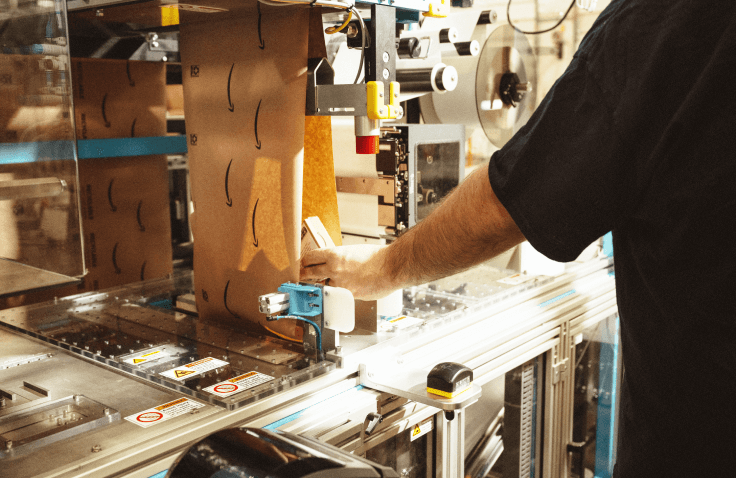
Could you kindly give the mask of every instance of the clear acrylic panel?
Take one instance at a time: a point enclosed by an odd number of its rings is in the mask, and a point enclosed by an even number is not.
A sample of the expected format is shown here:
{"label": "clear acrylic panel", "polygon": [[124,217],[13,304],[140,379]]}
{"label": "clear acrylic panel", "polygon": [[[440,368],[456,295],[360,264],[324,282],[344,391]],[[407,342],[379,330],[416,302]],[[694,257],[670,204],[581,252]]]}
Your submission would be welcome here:
{"label": "clear acrylic panel", "polygon": [[616,419],[617,397],[621,376],[621,360],[618,323],[618,317],[610,317],[586,329],[576,338],[574,371],[575,375],[574,390],[573,436],[574,450],[571,466],[571,477],[595,476],[601,478],[611,478],[615,464],[617,433],[618,424]]}
{"label": "clear acrylic panel", "polygon": [[0,298],[33,290],[71,283],[85,273],[78,197],[78,180],[66,14],[66,3],[62,0],[0,0]]}

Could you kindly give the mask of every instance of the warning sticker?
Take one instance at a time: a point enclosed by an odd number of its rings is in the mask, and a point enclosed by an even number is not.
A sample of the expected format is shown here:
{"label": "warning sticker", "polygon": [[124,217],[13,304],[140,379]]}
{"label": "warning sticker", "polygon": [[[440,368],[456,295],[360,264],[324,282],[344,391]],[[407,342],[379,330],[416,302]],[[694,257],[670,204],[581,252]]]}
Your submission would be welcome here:
{"label": "warning sticker", "polygon": [[390,318],[386,320],[381,321],[380,326],[382,330],[391,330],[396,329],[398,330],[403,329],[420,324],[424,322],[424,320],[418,318],[406,316],[397,316],[399,317]]}
{"label": "warning sticker", "polygon": [[185,380],[194,376],[211,370],[229,365],[228,362],[209,357],[191,363],[186,365],[180,366],[160,373],[162,376],[176,380],[181,381]]}
{"label": "warning sticker", "polygon": [[256,386],[270,381],[274,379],[273,377],[253,371],[244,374],[204,389],[202,390],[220,397],[226,397],[245,390],[252,388]]}
{"label": "warning sticker", "polygon": [[144,363],[151,360],[155,360],[161,358],[167,354],[161,350],[154,350],[145,353],[141,355],[137,355],[126,359],[123,361],[126,363],[137,365]]}
{"label": "warning sticker", "polygon": [[535,279],[535,276],[530,276],[523,273],[518,273],[502,279],[497,280],[497,282],[510,285],[517,285],[526,282],[530,280]]}
{"label": "warning sticker", "polygon": [[411,436],[410,440],[414,441],[422,436],[423,436],[432,431],[433,427],[433,417],[429,417],[423,421],[413,427],[411,431]]}
{"label": "warning sticker", "polygon": [[181,398],[171,402],[125,417],[125,419],[141,427],[145,428],[167,420],[190,412],[204,406],[205,405],[187,398]]}

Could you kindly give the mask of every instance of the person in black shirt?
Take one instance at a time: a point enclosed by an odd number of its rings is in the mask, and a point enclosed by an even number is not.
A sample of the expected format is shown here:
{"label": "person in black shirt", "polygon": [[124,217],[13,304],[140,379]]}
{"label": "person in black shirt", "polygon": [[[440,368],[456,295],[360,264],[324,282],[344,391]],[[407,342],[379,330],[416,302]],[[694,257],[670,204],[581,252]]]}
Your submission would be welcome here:
{"label": "person in black shirt", "polygon": [[469,176],[433,214],[387,247],[358,246],[311,252],[302,259],[302,280],[330,277],[330,285],[348,288],[359,298],[379,298],[398,288],[429,282],[482,262],[525,240],[553,260],[572,261],[587,245],[612,229],[624,368],[616,477],[736,476],[736,203],[736,1],[614,0],[601,14],[584,39],[565,73],[559,78],[526,125],[491,159],[488,168]]}

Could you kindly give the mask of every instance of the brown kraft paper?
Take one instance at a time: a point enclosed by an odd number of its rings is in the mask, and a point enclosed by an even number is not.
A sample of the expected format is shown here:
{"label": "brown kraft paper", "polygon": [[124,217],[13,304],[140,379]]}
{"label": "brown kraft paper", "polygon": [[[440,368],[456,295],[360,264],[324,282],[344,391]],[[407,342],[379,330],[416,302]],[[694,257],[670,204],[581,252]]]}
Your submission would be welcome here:
{"label": "brown kraft paper", "polygon": [[271,8],[263,6],[260,14],[238,16],[224,15],[197,15],[196,23],[182,22],[180,46],[184,76],[184,98],[194,210],[191,221],[194,238],[194,276],[198,311],[201,319],[228,323],[239,328],[263,329],[254,325],[260,323],[278,333],[296,339],[301,338],[301,329],[293,319],[267,323],[258,309],[258,296],[275,291],[284,282],[298,280],[299,235],[301,214],[305,92],[306,82],[308,8]]}

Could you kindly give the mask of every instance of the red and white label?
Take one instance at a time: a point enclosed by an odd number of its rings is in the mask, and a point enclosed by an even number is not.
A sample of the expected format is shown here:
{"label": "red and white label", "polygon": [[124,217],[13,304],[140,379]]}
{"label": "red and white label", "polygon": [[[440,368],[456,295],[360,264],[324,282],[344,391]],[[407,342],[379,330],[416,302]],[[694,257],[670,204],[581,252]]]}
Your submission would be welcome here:
{"label": "red and white label", "polygon": [[126,417],[124,418],[128,421],[144,428],[154,425],[167,420],[190,412],[204,406],[205,405],[187,398],[181,398]]}
{"label": "red and white label", "polygon": [[253,371],[244,374],[204,389],[202,391],[221,397],[226,397],[249,389],[270,381],[274,379],[273,377]]}

